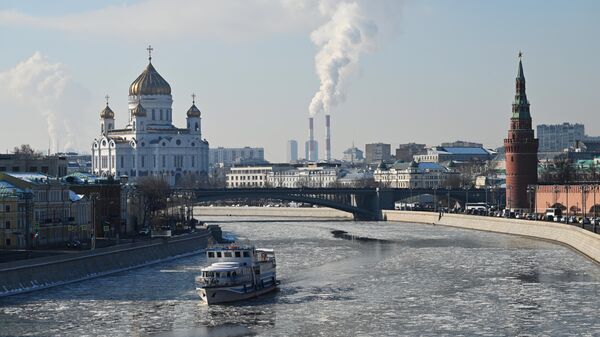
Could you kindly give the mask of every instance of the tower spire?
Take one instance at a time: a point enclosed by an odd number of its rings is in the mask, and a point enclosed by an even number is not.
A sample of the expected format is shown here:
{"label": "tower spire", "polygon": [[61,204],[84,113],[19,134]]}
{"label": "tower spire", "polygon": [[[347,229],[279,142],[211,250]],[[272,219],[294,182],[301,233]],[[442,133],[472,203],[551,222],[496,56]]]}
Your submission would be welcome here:
{"label": "tower spire", "polygon": [[518,71],[515,84],[515,98],[513,103],[512,116],[513,119],[531,119],[529,108],[529,104],[526,93],[526,83],[524,74],[522,61],[523,53],[519,50],[518,56],[519,60]]}
{"label": "tower spire", "polygon": [[518,54],[519,62],[519,66],[517,78],[520,79],[525,80],[523,68],[522,64],[522,60],[523,54],[520,50]]}

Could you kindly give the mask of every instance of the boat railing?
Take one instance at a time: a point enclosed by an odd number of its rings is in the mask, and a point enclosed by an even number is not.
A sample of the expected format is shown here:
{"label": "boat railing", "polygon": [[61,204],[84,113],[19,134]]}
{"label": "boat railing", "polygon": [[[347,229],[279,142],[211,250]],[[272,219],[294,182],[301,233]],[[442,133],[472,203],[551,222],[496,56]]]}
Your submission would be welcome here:
{"label": "boat railing", "polygon": [[224,278],[203,277],[201,276],[197,277],[196,280],[199,283],[206,286],[223,286],[234,285],[246,282],[252,281],[252,275],[240,275],[236,276],[232,276]]}

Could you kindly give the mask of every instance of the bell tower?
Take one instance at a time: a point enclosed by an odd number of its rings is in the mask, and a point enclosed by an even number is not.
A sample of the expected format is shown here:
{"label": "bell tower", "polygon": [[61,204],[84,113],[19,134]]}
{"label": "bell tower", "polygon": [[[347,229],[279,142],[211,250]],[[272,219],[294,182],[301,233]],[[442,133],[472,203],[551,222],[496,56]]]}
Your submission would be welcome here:
{"label": "bell tower", "polygon": [[109,104],[109,96],[107,95],[105,96],[106,102],[106,107],[102,110],[100,114],[101,122],[101,134],[105,136],[107,136],[109,131],[110,131],[114,129],[114,119],[115,115],[113,111],[110,109]]}
{"label": "bell tower", "polygon": [[512,107],[512,113],[508,135],[504,140],[506,167],[506,207],[510,209],[521,210],[529,210],[530,206],[528,199],[527,190],[527,186],[537,184],[537,165],[538,139],[535,138],[532,126],[532,121],[530,113],[530,105],[527,99],[526,92],[525,79],[522,62],[523,53],[519,52],[519,58],[518,73],[516,79],[516,90],[515,97]]}

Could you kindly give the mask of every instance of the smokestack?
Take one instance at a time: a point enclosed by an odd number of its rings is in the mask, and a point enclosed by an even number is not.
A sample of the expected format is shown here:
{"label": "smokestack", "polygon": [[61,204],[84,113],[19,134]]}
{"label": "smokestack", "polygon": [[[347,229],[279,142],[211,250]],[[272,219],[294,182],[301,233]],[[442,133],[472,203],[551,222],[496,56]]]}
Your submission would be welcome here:
{"label": "smokestack", "polygon": [[326,113],[325,117],[326,131],[326,159],[328,162],[331,161],[331,139],[330,120],[330,115]]}
{"label": "smokestack", "polygon": [[313,117],[309,117],[309,148],[307,161],[311,161],[314,157],[315,148],[314,147],[314,119]]}

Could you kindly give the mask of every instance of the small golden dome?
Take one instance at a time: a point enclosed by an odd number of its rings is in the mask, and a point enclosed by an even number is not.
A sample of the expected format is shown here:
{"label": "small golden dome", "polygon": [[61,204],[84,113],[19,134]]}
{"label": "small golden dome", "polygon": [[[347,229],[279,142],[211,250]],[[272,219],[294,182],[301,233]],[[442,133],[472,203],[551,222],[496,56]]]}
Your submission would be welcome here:
{"label": "small golden dome", "polygon": [[103,119],[114,119],[115,114],[114,113],[110,108],[107,103],[106,107],[101,111],[100,116]]}
{"label": "small golden dome", "polygon": [[139,102],[134,109],[132,111],[132,116],[143,117],[147,116],[146,110]]}
{"label": "small golden dome", "polygon": [[130,86],[129,91],[129,96],[146,95],[171,95],[171,88],[167,81],[158,73],[150,62],[146,68]]}
{"label": "small golden dome", "polygon": [[193,104],[189,109],[187,112],[187,117],[200,117],[201,115],[201,111]]}

